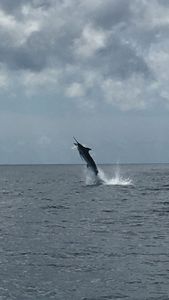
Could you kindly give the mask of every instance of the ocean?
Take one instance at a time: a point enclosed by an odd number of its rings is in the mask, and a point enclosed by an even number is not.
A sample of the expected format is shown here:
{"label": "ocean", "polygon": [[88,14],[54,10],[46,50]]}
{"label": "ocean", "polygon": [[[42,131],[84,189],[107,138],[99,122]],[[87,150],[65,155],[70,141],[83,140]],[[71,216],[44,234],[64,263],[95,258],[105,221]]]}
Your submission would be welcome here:
{"label": "ocean", "polygon": [[152,164],[154,165],[100,165],[101,182],[95,183],[83,165],[40,165],[0,166],[0,300],[52,300],[113,300],[118,299],[141,300],[146,299],[169,300],[169,165]]}

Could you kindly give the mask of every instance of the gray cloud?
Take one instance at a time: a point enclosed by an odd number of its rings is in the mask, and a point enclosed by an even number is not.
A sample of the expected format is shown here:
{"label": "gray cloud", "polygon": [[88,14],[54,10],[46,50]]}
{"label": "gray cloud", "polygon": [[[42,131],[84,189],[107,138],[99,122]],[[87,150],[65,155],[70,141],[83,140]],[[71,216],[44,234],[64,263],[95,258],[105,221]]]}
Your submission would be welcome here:
{"label": "gray cloud", "polygon": [[158,0],[158,1],[160,5],[169,6],[169,4],[168,0]]}
{"label": "gray cloud", "polygon": [[[134,2],[129,0],[108,0],[104,1],[98,0],[93,1],[71,0],[58,1],[48,0],[16,1],[2,0],[0,6],[0,37],[1,41],[0,48],[0,62],[6,70],[14,76],[14,71],[20,71],[20,87],[25,87],[30,83],[33,89],[33,79],[37,73],[38,80],[34,80],[34,87],[42,79],[45,87],[45,78],[47,87],[55,82],[50,74],[60,74],[57,78],[57,87],[64,98],[78,99],[80,103],[89,103],[89,96],[91,106],[96,104],[97,94],[107,103],[115,104],[121,108],[143,108],[155,98],[164,99],[169,98],[169,94],[166,78],[162,77],[169,63],[166,44],[168,37],[168,8],[165,1],[148,1],[138,0]],[[133,94],[128,90],[134,84],[135,90]],[[157,70],[157,60],[161,66],[159,74]],[[119,88],[126,92],[119,96]]]}
{"label": "gray cloud", "polygon": [[26,69],[30,70],[39,71],[45,67],[46,63],[46,54],[43,58],[43,53],[40,53],[38,56],[35,48],[35,51],[32,50],[30,54],[29,50],[25,47],[21,47],[18,49],[14,48],[12,52],[11,53],[11,49],[6,49],[6,52],[4,49],[0,49],[0,59],[1,63],[6,63],[11,69],[16,70]]}
{"label": "gray cloud", "polygon": [[[14,0],[16,1],[10,0],[1,0],[0,7],[7,12],[11,14],[15,14],[18,15],[19,11],[23,5],[31,5],[37,8],[40,7],[44,8],[44,9],[49,7],[52,1],[53,0]],[[58,3],[60,2],[59,0]]]}
{"label": "gray cloud", "polygon": [[[8,12],[10,12],[10,13],[19,8],[23,2],[22,0],[18,0],[14,1],[10,0],[1,0],[0,7]],[[28,1],[24,1],[24,3],[28,3]]]}
{"label": "gray cloud", "polygon": [[144,76],[148,76],[150,75],[150,71],[143,57],[139,55],[127,44],[122,44],[120,40],[117,38],[112,38],[108,43],[106,47],[102,49],[97,51],[94,58],[91,58],[90,65],[97,69],[99,68],[104,77],[112,77],[124,79],[129,77],[130,76],[134,73],[142,74]]}
{"label": "gray cloud", "polygon": [[130,22],[131,15],[130,4],[130,0],[127,1],[123,0],[115,1],[110,0],[102,2],[100,6],[96,7],[96,10],[89,16],[92,18],[96,25],[100,26],[106,29],[108,29],[112,28],[113,25],[116,25],[120,23],[124,24],[125,23]]}
{"label": "gray cloud", "polygon": [[[13,16],[15,19],[15,12],[12,10],[16,9],[21,12],[23,5],[29,4],[29,10],[28,15],[22,15],[23,26],[27,27],[31,26],[31,22],[40,22],[40,29],[32,33],[25,41],[26,42],[20,44],[14,45],[14,35],[12,37],[7,24],[0,30],[1,42],[0,57],[1,61],[7,64],[9,68],[14,67],[24,69],[40,70],[46,67],[47,63],[58,64],[62,62],[64,64],[68,63],[72,64],[76,58],[73,52],[73,46],[76,40],[80,38],[82,32],[87,23],[94,23],[93,28],[101,28],[106,31],[110,24],[113,25],[128,19],[130,14],[128,1],[107,1],[103,6],[103,3],[95,6],[90,9],[90,5],[83,12],[81,3],[68,1],[61,4],[60,0],[56,3],[50,1],[50,5],[54,5],[50,9],[46,11],[46,14],[38,15],[38,20],[36,20],[36,9],[39,9],[40,4],[43,5],[44,1],[18,1],[14,2],[10,1],[2,1],[1,6],[11,13],[13,12]],[[112,43],[114,42],[115,56],[120,56],[120,54],[123,50],[123,46],[117,45],[116,41],[113,38]],[[16,39],[18,34],[20,34],[19,30],[22,31],[22,23],[17,24],[18,21],[16,17],[16,27],[20,24],[20,28],[16,28]],[[105,55],[109,55],[109,51],[113,56],[112,48],[109,44],[105,50]],[[98,62],[101,63],[99,53]],[[95,58],[92,65],[95,66]],[[91,64],[91,59],[87,61]],[[27,21],[28,25],[23,23]],[[116,53],[119,49],[119,54]],[[24,32],[22,34],[24,37]]]}

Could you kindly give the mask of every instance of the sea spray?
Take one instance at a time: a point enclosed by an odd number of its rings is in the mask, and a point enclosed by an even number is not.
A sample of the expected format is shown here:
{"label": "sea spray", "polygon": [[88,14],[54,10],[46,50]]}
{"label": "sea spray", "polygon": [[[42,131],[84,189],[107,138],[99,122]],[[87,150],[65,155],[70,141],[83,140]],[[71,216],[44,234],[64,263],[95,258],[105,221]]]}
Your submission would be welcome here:
{"label": "sea spray", "polygon": [[118,163],[117,163],[115,171],[115,176],[111,178],[109,178],[107,177],[102,169],[99,169],[99,175],[102,180],[104,185],[118,185],[125,186],[132,185],[132,180],[129,178],[124,178],[120,173],[120,167]]}
{"label": "sea spray", "polygon": [[85,168],[84,170],[85,180],[86,185],[98,185],[103,184],[103,181],[100,177],[98,173],[97,177],[89,168]]}
{"label": "sea spray", "polygon": [[99,172],[97,176],[89,169],[85,168],[85,179],[86,185],[101,185],[99,184],[108,185],[116,185],[125,186],[132,185],[132,180],[129,178],[124,178],[120,173],[120,167],[118,163],[116,166],[115,172],[115,176],[108,178],[104,171],[100,168],[99,167]]}

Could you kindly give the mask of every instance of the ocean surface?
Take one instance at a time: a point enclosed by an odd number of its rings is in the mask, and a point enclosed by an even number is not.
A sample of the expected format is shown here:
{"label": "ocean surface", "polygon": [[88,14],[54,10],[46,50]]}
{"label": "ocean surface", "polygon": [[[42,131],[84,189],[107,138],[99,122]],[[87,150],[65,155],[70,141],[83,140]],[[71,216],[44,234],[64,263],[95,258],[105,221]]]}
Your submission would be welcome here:
{"label": "ocean surface", "polygon": [[0,300],[48,300],[52,299],[61,300],[110,300],[119,299],[141,300],[146,299],[169,300],[169,165],[155,165],[106,165],[100,166],[100,183],[94,182],[90,174],[86,173],[84,166],[76,165],[0,166]]}

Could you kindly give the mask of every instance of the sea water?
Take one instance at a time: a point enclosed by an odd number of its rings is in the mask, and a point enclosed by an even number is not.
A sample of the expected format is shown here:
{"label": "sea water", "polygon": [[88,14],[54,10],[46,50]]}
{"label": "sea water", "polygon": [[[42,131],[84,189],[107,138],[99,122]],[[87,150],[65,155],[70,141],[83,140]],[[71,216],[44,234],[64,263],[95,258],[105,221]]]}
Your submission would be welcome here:
{"label": "sea water", "polygon": [[41,165],[37,166],[0,166],[0,300],[27,300],[48,300],[52,299],[61,300],[107,300],[122,299],[137,300],[150,299],[165,300],[169,299],[169,165],[115,165],[99,166],[100,183],[93,182],[89,174],[85,171],[84,166],[62,165]]}

